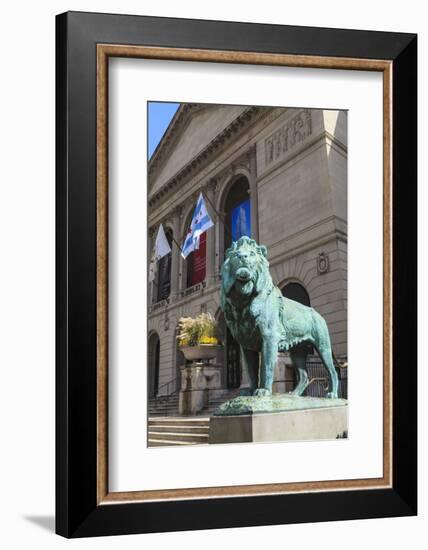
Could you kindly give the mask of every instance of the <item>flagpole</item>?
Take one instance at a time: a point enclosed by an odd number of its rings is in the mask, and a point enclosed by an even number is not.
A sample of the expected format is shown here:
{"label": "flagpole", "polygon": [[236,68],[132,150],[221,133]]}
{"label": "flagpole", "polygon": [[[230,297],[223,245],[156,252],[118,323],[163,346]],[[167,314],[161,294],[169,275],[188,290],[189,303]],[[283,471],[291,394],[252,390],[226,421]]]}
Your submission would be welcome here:
{"label": "flagpole", "polygon": [[233,236],[231,231],[223,216],[218,212],[214,206],[211,201],[205,193],[201,187],[201,193],[210,205],[211,207],[214,211],[218,219],[219,217],[223,223],[224,226],[232,241],[233,241]]}
{"label": "flagpole", "polygon": [[179,250],[181,252],[182,252],[182,248],[181,247],[176,240],[172,234],[171,238],[172,236],[172,240],[175,244]]}
{"label": "flagpole", "polygon": [[[178,243],[176,239],[175,239],[173,234],[171,230],[170,235],[172,240],[180,251],[181,252],[182,252],[182,248],[181,247]],[[158,261],[156,258],[156,262]]]}

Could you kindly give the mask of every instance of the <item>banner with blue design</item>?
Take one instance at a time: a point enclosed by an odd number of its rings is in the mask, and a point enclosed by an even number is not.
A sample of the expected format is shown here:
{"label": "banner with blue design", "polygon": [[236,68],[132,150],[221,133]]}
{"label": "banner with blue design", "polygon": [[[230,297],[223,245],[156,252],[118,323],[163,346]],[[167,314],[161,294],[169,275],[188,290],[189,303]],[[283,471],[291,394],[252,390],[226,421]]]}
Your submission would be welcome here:
{"label": "banner with blue design", "polygon": [[186,236],[182,249],[182,257],[185,258],[192,252],[199,249],[200,240],[200,236],[211,227],[215,226],[208,213],[202,193],[201,192],[198,199],[189,230]]}
{"label": "banner with blue design", "polygon": [[231,217],[232,225],[232,240],[237,241],[240,237],[245,236],[251,237],[251,202],[249,198],[243,202],[239,204],[232,209]]}

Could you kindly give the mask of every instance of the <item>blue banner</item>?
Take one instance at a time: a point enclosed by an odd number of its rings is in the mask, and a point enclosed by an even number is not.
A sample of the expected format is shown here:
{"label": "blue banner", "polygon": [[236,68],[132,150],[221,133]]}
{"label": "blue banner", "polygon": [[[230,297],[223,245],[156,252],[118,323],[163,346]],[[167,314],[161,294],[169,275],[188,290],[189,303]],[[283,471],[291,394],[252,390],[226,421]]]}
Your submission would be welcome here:
{"label": "blue banner", "polygon": [[232,237],[233,241],[237,241],[240,237],[245,236],[251,237],[251,203],[249,198],[243,202],[239,204],[232,209]]}

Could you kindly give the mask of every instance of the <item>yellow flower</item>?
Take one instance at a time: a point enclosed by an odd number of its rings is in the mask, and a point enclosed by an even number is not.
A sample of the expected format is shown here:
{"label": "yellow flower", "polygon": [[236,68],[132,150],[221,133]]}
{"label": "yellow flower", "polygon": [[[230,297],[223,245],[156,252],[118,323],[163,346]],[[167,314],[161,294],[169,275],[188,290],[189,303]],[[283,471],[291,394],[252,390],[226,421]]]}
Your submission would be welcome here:
{"label": "yellow flower", "polygon": [[218,344],[218,340],[216,337],[206,336],[202,336],[200,339],[200,344],[216,345]]}
{"label": "yellow flower", "polygon": [[189,344],[189,340],[185,338],[182,338],[179,343],[180,348],[181,347],[188,346]]}
{"label": "yellow flower", "polygon": [[218,343],[218,339],[216,335],[217,323],[213,315],[209,313],[202,313],[194,318],[188,317],[183,317],[179,319],[178,333],[177,337],[180,346],[196,346],[200,344],[217,345]]}

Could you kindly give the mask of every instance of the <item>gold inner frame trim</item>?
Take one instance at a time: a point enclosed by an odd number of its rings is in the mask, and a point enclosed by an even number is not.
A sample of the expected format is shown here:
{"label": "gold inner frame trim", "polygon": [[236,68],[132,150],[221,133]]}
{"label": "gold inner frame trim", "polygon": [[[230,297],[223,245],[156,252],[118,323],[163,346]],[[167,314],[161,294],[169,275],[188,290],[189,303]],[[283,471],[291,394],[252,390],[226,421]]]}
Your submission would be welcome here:
{"label": "gold inner frame trim", "polygon": [[[194,49],[98,44],[97,49],[97,502],[100,506],[114,503],[234,497],[292,493],[385,488],[392,487],[392,294],[392,62],[383,60],[369,60],[357,58],[345,58]],[[109,492],[108,485],[108,61],[109,57],[119,57],[264,65],[310,68],[375,71],[383,72],[383,382],[383,477],[377,478],[247,485],[233,486],[119,492]]]}

